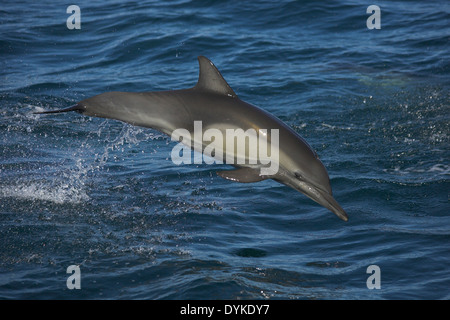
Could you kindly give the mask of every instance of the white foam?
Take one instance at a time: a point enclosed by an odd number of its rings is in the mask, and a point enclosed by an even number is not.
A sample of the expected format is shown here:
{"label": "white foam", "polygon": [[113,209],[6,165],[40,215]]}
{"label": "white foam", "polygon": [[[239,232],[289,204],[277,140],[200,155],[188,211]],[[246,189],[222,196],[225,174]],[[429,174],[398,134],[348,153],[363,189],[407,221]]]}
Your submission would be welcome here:
{"label": "white foam", "polygon": [[33,182],[25,184],[19,184],[11,186],[4,186],[0,187],[0,197],[9,197],[28,200],[37,200],[50,201],[58,204],[69,203],[78,203],[87,201],[90,198],[84,190],[71,186],[62,182],[59,186],[53,182],[48,185],[43,182]]}

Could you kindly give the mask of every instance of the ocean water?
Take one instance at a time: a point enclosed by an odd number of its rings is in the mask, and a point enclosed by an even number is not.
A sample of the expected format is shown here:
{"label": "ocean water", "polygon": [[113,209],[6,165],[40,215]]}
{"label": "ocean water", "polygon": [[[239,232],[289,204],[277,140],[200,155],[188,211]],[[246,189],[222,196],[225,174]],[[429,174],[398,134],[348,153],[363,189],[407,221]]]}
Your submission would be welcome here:
{"label": "ocean water", "polygon": [[[449,68],[450,6],[448,1],[379,1],[375,3],[355,1],[75,1],[81,12],[81,29],[68,29],[67,1],[2,1],[0,18],[0,299],[450,299],[450,221]],[[283,120],[308,141],[328,169],[334,196],[347,212],[350,220],[345,222],[297,191],[272,181],[249,184],[232,183],[217,176],[215,172],[228,165],[176,165],[169,159],[174,143],[161,133],[111,120],[91,118],[74,113],[43,116],[32,112],[68,107],[78,101],[106,91],[149,91],[188,88],[197,82],[199,54],[211,59],[240,98],[263,108]],[[366,8],[373,3],[380,7],[381,29],[368,29]],[[66,271],[70,265],[79,266],[80,289],[69,289],[67,283],[72,274]],[[367,268],[373,264],[380,268],[373,275]],[[380,288],[368,289],[379,280]]]}

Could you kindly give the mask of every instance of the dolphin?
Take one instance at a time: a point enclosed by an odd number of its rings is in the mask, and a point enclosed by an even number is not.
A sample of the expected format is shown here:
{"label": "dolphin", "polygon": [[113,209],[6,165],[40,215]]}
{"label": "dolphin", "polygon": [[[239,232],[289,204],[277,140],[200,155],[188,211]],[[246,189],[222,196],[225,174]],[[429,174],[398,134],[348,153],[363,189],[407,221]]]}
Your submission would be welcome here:
{"label": "dolphin", "polygon": [[[262,163],[252,164],[232,164],[236,168],[231,170],[216,171],[220,177],[236,182],[249,183],[272,179],[299,191],[337,215],[341,219],[347,222],[348,216],[344,210],[333,197],[328,174],[326,169],[317,154],[301,136],[282,121],[266,111],[240,99],[223,77],[220,72],[210,60],[203,56],[198,56],[199,76],[197,84],[193,87],[188,89],[152,92],[106,92],[81,101],[68,108],[53,111],[35,112],[39,114],[45,114],[75,111],[87,116],[115,119],[134,125],[155,129],[170,136],[177,129],[184,128],[190,132],[194,130],[194,121],[198,120],[202,121],[204,131],[210,128],[217,128],[223,133],[229,128],[253,129],[257,131],[261,129],[277,129],[279,134],[278,159],[278,171],[273,174],[261,174]],[[271,137],[267,137],[268,144],[272,142]]]}

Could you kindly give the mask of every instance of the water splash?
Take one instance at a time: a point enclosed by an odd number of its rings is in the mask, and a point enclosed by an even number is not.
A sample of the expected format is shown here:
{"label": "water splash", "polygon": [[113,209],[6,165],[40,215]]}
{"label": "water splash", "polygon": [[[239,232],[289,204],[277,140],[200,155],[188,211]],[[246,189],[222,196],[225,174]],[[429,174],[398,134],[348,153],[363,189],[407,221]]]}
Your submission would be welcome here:
{"label": "water splash", "polygon": [[[0,198],[9,198],[34,201],[48,201],[58,204],[70,203],[75,204],[86,202],[91,199],[89,195],[92,186],[88,186],[97,173],[101,171],[107,164],[112,154],[122,153],[143,141],[151,140],[161,137],[153,132],[124,124],[118,133],[116,127],[112,127],[111,122],[105,120],[100,125],[97,131],[92,131],[82,140],[80,145],[71,151],[61,151],[67,154],[55,162],[37,166],[19,168],[20,178],[16,167],[15,173],[10,180],[8,176],[9,169],[0,167],[2,178],[0,182]],[[26,114],[21,116],[20,121],[16,121],[16,125],[26,129],[20,131],[30,135],[34,135],[33,139],[27,138],[28,142],[27,148],[30,152],[21,156],[29,158],[33,157],[32,153],[40,149],[41,140],[43,145],[50,143],[51,136],[48,131],[40,132],[39,123],[39,116]],[[41,108],[29,105],[29,109],[35,111]],[[70,142],[72,146],[78,142],[74,139]],[[89,120],[85,125],[90,125]]]}
{"label": "water splash", "polygon": [[9,197],[17,199],[30,200],[50,201],[57,204],[72,203],[79,203],[87,201],[90,199],[85,190],[69,184],[60,184],[56,183],[50,184],[46,182],[33,182],[29,183],[18,184],[14,186],[0,187],[0,197]]}
{"label": "water splash", "polygon": [[102,138],[106,143],[103,150],[95,154],[96,169],[100,169],[105,166],[106,163],[110,157],[110,153],[119,152],[124,153],[128,147],[129,148],[139,145],[140,142],[157,139],[164,136],[161,134],[156,134],[155,132],[147,130],[143,128],[137,127],[124,123],[119,133],[117,134],[111,133],[110,121],[106,120],[102,122],[95,134],[100,138]]}

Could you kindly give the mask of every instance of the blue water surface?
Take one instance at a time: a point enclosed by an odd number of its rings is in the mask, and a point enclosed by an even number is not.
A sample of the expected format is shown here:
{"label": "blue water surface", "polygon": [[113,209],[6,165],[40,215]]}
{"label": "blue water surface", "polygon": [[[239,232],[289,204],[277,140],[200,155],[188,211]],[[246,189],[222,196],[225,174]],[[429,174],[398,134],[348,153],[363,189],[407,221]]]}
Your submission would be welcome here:
{"label": "blue water surface", "polygon": [[[81,11],[81,29],[68,29],[67,1],[6,1],[0,6],[0,299],[450,299],[449,122],[450,4],[446,1],[379,1],[371,4],[358,1],[75,1]],[[44,116],[32,112],[68,107],[78,101],[106,91],[159,91],[192,87],[197,82],[199,54],[211,59],[240,98],[263,108],[283,120],[308,141],[328,169],[335,198],[350,215],[347,223],[305,196],[271,180],[250,184],[239,184],[217,177],[216,170],[232,168],[226,165],[175,165],[169,157],[175,142],[159,132],[109,120],[87,117],[74,113]],[[381,29],[368,29],[366,8],[374,3],[380,7]],[[67,288],[68,266],[80,266],[81,290]],[[379,266],[380,289],[368,289],[368,266]]]}

